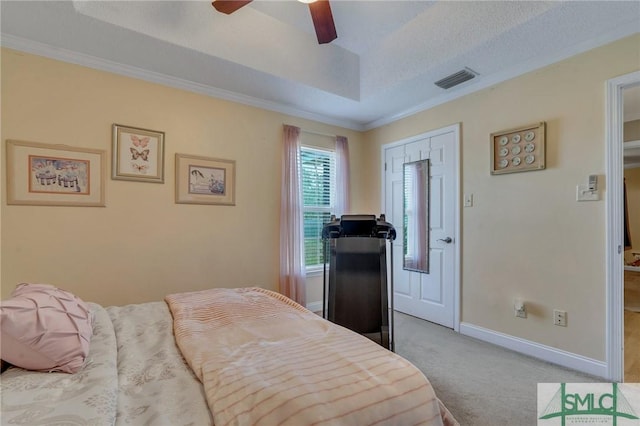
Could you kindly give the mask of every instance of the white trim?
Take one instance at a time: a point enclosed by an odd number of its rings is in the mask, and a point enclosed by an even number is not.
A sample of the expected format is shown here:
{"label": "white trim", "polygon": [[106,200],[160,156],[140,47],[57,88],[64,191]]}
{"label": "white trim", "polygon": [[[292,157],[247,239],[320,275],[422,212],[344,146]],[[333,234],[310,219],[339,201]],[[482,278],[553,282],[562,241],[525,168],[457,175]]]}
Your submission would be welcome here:
{"label": "white trim", "polygon": [[112,61],[34,41],[8,34],[2,33],[0,37],[0,45],[9,48],[61,61],[146,81],[191,92],[255,107],[337,126],[357,131],[362,131],[366,130],[363,125],[351,120],[342,120],[288,106],[275,102],[265,100],[194,82],[168,75]]}
{"label": "white trim", "polygon": [[320,265],[305,266],[305,276],[308,277],[320,276],[323,275],[324,265],[320,264]]}
{"label": "white trim", "polygon": [[460,333],[513,351],[537,358],[545,361],[588,374],[600,377],[607,377],[607,366],[605,362],[600,361],[527,340],[498,332],[464,322],[460,326]]}
{"label": "white trim", "polygon": [[0,33],[0,45],[10,48],[58,60],[164,85],[238,103],[324,123],[362,132],[383,126],[492,86],[592,49],[628,36],[637,32],[636,22],[634,21],[626,25],[618,26],[614,31],[601,35],[597,38],[580,43],[553,55],[534,59],[503,72],[489,77],[478,76],[481,81],[435,97],[426,102],[366,123],[352,120],[341,120],[321,114],[314,113],[285,105],[200,84],[162,74],[49,45],[13,35]]}
{"label": "white trim", "polygon": [[589,40],[573,45],[568,48],[554,54],[535,58],[531,60],[513,67],[503,72],[494,74],[485,78],[481,75],[474,80],[482,80],[466,87],[462,87],[453,92],[434,97],[424,103],[370,122],[364,125],[365,130],[371,130],[413,115],[464,96],[473,93],[536,70],[598,47],[637,33],[637,21],[633,20],[627,24],[619,26],[614,30]]}
{"label": "white trim", "polygon": [[323,302],[321,301],[314,301],[316,302],[311,302],[307,303],[306,308],[311,311],[314,312],[321,312],[323,308]]}
{"label": "white trim", "polygon": [[623,92],[625,88],[640,84],[640,70],[622,76],[607,80],[605,87],[605,137],[606,181],[609,187],[606,193],[606,298],[606,347],[607,371],[606,378],[612,381],[619,382],[624,381],[624,362],[623,355],[624,351],[623,282],[623,261],[622,257],[623,235]]}
{"label": "white trim", "polygon": [[462,174],[461,163],[461,122],[452,126],[456,142],[456,162],[455,167],[456,185],[456,191],[454,204],[455,218],[455,223],[454,223],[456,238],[455,256],[454,281],[454,330],[459,332],[460,328],[460,311],[461,295],[460,291],[461,283],[460,276],[461,266],[461,248],[462,244],[461,223],[461,206],[460,201],[462,196],[461,189],[461,178]]}
{"label": "white trim", "polygon": [[460,300],[461,296],[460,291],[461,249],[462,242],[460,222],[461,220],[460,201],[461,197],[461,163],[460,159],[461,153],[460,147],[461,143],[461,123],[456,123],[451,125],[393,142],[381,146],[381,212],[385,212],[386,202],[385,151],[390,148],[402,145],[422,139],[434,137],[443,134],[452,132],[454,134],[455,152],[455,189],[454,210],[455,212],[454,225],[455,256],[454,279],[454,317],[453,322],[455,331],[459,331],[460,327]]}
{"label": "white trim", "polygon": [[[627,157],[635,155],[636,157],[640,150],[640,140],[636,140],[632,141],[628,141],[623,143],[623,155],[626,161]],[[640,162],[628,163],[624,162],[624,169],[634,169],[640,167]]]}

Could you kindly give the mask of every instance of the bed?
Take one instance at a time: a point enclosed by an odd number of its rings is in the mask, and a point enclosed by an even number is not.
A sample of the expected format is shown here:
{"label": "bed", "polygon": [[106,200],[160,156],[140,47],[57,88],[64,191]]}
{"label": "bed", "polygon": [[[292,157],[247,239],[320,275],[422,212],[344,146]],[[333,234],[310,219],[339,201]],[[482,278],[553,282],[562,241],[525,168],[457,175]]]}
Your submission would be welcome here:
{"label": "bed", "polygon": [[456,420],[436,396],[427,378],[409,362],[366,338],[325,320],[280,294],[260,288],[215,289],[169,295],[162,301],[107,308],[87,302],[91,320],[91,339],[83,365],[75,373],[32,371],[12,366],[0,375],[1,424],[45,425],[56,424],[85,425],[307,425],[316,424],[339,425],[391,424],[457,425]]}

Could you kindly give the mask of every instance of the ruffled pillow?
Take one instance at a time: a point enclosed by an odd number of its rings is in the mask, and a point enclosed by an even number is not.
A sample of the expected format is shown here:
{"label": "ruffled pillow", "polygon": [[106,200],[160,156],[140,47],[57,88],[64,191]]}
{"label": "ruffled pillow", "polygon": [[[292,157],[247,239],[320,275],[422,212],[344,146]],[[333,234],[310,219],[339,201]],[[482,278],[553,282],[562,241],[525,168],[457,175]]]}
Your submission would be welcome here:
{"label": "ruffled pillow", "polygon": [[71,293],[46,284],[19,284],[12,294],[11,298],[0,303],[0,330],[1,334],[0,358],[15,366],[30,370],[41,371],[57,371],[73,373],[81,369],[87,356],[92,332],[92,319],[90,310],[86,303]]}

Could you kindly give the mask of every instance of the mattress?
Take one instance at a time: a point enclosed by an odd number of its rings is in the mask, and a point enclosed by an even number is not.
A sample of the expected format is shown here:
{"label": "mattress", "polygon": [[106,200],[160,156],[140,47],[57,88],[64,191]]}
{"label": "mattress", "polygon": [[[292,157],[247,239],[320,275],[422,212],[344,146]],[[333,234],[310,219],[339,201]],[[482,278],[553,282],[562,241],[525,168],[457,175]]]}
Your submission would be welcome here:
{"label": "mattress", "polygon": [[[201,426],[212,425],[218,413],[211,414],[221,401],[212,400],[208,393],[219,395],[206,379],[202,382],[203,376],[210,376],[212,372],[194,371],[178,346],[174,334],[176,324],[167,303],[160,301],[116,307],[106,307],[93,303],[88,304],[93,315],[93,330],[88,357],[83,368],[75,374],[37,372],[11,367],[0,375],[1,425],[49,425],[54,424],[77,425],[186,425]],[[456,425],[455,420],[433,394],[429,393],[429,399],[437,403],[436,417],[424,422],[435,425]],[[332,330],[355,341],[365,338],[315,316],[308,319],[314,326]],[[220,371],[233,371],[240,359],[245,363],[251,358],[262,364],[268,356],[257,350],[250,356],[220,361]],[[260,348],[271,344],[256,327],[253,340],[246,347]],[[235,306],[232,323],[246,323],[250,310]],[[315,315],[280,295],[285,304],[308,315]],[[279,308],[270,314],[272,320],[280,315],[290,316],[291,312]],[[258,424],[250,420],[232,418],[228,424]],[[246,372],[259,367],[245,364],[241,368],[246,378],[252,376]],[[366,421],[328,423],[367,425]],[[429,391],[433,392],[427,379],[417,372]],[[218,347],[214,339],[205,343],[210,347]],[[231,352],[242,353],[243,349],[226,347]],[[204,361],[207,370],[215,370],[210,362]],[[332,408],[329,403],[324,409],[331,414]],[[187,353],[188,359],[193,362],[193,353]],[[371,348],[386,350],[372,343]],[[297,328],[306,326],[303,320]],[[250,385],[260,387],[259,381]],[[205,315],[216,316],[219,312]],[[320,364],[323,356],[316,359]],[[278,333],[287,333],[281,329]]]}

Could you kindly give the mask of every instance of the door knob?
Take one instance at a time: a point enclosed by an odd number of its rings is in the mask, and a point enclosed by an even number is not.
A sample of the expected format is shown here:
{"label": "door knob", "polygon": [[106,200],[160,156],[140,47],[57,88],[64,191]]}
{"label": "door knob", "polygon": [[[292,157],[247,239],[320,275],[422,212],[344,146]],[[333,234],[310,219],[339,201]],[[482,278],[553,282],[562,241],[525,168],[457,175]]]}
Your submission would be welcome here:
{"label": "door knob", "polygon": [[442,241],[448,244],[449,244],[453,241],[451,237],[447,237],[443,239],[438,239],[438,241]]}

